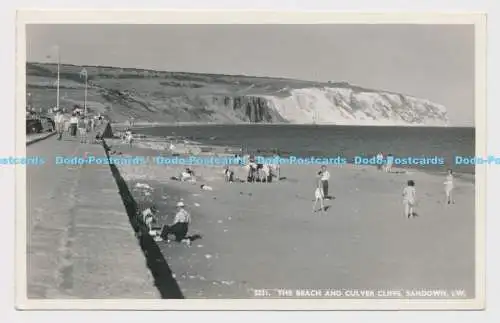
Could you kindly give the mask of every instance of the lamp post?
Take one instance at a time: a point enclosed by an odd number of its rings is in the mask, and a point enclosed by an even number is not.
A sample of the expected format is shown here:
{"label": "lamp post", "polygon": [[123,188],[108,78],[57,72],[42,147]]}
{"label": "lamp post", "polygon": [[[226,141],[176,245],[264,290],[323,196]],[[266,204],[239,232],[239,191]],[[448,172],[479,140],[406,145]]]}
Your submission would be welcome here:
{"label": "lamp post", "polygon": [[88,73],[86,69],[84,67],[80,73],[80,77],[84,77],[85,78],[85,82],[84,99],[84,113],[86,117],[87,115],[87,99],[88,81]]}
{"label": "lamp post", "polygon": [[32,104],[32,98],[31,93],[27,93],[28,98],[27,107],[28,110],[31,111],[33,107]]}
{"label": "lamp post", "polygon": [[47,59],[48,58],[52,60],[53,56],[53,52],[52,50],[55,50],[56,51],[57,65],[57,75],[56,86],[57,90],[56,99],[56,109],[59,110],[60,94],[60,49],[58,45],[54,45],[53,47],[52,45],[51,54],[47,55]]}
{"label": "lamp post", "polygon": [[58,111],[60,107],[59,103],[60,101],[60,49],[58,45],[56,45],[55,48],[56,48],[57,56],[57,96],[56,107]]}

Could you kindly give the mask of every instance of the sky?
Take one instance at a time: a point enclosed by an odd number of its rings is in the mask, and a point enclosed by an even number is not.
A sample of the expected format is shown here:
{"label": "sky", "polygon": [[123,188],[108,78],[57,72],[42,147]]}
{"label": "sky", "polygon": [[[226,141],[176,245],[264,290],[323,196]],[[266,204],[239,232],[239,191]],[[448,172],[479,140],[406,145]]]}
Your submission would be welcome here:
{"label": "sky", "polygon": [[359,24],[355,25],[324,24],[306,25],[145,25],[81,25],[27,25],[27,60],[39,62],[52,61],[46,57],[54,54],[54,44],[60,47],[61,62],[79,65],[99,65],[142,68],[173,71],[283,77],[317,81],[344,81],[368,88],[397,92],[427,99],[447,107],[451,125],[459,126],[472,126],[474,121],[474,25],[418,25],[414,24],[396,25]]}

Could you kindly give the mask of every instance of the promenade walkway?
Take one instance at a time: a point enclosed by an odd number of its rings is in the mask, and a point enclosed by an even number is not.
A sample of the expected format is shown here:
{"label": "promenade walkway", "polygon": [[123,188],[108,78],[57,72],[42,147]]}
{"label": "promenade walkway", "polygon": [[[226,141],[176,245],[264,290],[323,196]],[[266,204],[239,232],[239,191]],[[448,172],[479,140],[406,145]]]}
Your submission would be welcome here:
{"label": "promenade walkway", "polygon": [[135,298],[152,299],[161,297],[146,263],[145,257],[132,230],[127,214],[109,165],[55,165],[55,156],[80,156],[86,153],[98,156],[105,156],[101,145],[79,144],[78,138],[68,138],[58,141],[56,135],[27,146],[27,156],[40,156],[47,161],[45,165],[27,167],[27,294],[29,299],[80,298]]}

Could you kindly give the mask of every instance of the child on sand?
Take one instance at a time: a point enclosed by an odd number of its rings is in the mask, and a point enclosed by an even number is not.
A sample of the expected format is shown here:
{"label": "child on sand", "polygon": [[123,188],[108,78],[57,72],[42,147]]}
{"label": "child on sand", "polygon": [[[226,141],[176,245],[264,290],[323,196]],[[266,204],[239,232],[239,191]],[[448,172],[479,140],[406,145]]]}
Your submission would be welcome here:
{"label": "child on sand", "polygon": [[323,195],[325,199],[330,199],[330,197],[328,194],[329,187],[328,183],[330,178],[330,174],[327,169],[326,166],[327,165],[322,165],[320,170],[318,173],[318,177],[320,178],[320,182],[322,186]]}
{"label": "child on sand", "polygon": [[383,161],[384,157],[382,153],[381,152],[376,155],[377,163],[377,168],[380,172],[382,169]]}
{"label": "child on sand", "polygon": [[446,179],[444,183],[445,187],[446,199],[446,204],[454,204],[454,201],[452,197],[452,192],[454,187],[453,180],[453,171],[450,169],[448,169],[448,173],[446,177]]}
{"label": "child on sand", "polygon": [[324,206],[324,200],[325,196],[324,195],[323,186],[321,180],[319,180],[317,186],[317,187],[315,190],[315,200],[313,206],[313,214],[316,210],[316,206],[318,201],[320,202],[321,210],[323,212],[325,211]]}
{"label": "child on sand", "polygon": [[184,182],[185,181],[191,182],[195,182],[196,180],[194,172],[190,168],[186,168],[183,172],[181,172],[180,176],[180,180]]}
{"label": "child on sand", "polygon": [[389,173],[393,172],[392,171],[393,162],[394,158],[392,154],[388,154],[387,157],[385,171]]}
{"label": "child on sand", "polygon": [[408,180],[407,185],[408,186],[404,188],[403,193],[403,199],[404,209],[405,215],[409,218],[416,215],[413,209],[415,205],[416,198],[416,194],[415,183],[413,180]]}
{"label": "child on sand", "polygon": [[277,180],[280,180],[281,176],[281,171],[278,157],[275,157],[277,162],[274,164],[270,165],[271,169],[271,175],[277,178]]}
{"label": "child on sand", "polygon": [[101,133],[99,132],[97,132],[95,138],[94,142],[98,144],[101,143],[103,138],[102,137]]}
{"label": "child on sand", "polygon": [[154,235],[155,233],[152,229],[156,221],[157,221],[156,216],[157,211],[156,207],[152,206],[152,207],[146,209],[141,212],[142,218],[142,222],[148,227],[149,233],[150,235]]}
{"label": "child on sand", "polygon": [[226,165],[224,169],[224,176],[225,182],[232,183],[234,182],[234,171],[233,171]]}
{"label": "child on sand", "polygon": [[133,139],[133,135],[131,131],[129,130],[128,129],[125,133],[125,142],[130,146],[128,147],[132,147]]}

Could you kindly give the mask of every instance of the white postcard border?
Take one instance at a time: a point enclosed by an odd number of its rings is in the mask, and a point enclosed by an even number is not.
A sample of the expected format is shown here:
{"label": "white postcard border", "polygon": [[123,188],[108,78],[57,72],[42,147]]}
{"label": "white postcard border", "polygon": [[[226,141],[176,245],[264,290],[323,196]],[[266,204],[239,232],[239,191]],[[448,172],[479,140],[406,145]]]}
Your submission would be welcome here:
{"label": "white postcard border", "polygon": [[[207,10],[201,11],[179,10],[19,10],[17,13],[16,48],[16,156],[26,156],[25,111],[26,97],[26,45],[25,25],[30,23],[47,24],[182,24],[315,24],[323,23],[352,24],[475,24],[475,104],[476,156],[487,156],[486,119],[486,13],[360,13],[349,12],[291,11]],[[476,216],[475,253],[476,261],[475,298],[463,300],[391,299],[220,299],[148,300],[118,299],[88,300],[36,300],[27,298],[26,255],[26,168],[16,165],[16,308],[23,310],[193,310],[211,311],[216,310],[424,310],[483,309],[485,305],[485,241],[486,197],[486,165],[476,166]]]}

